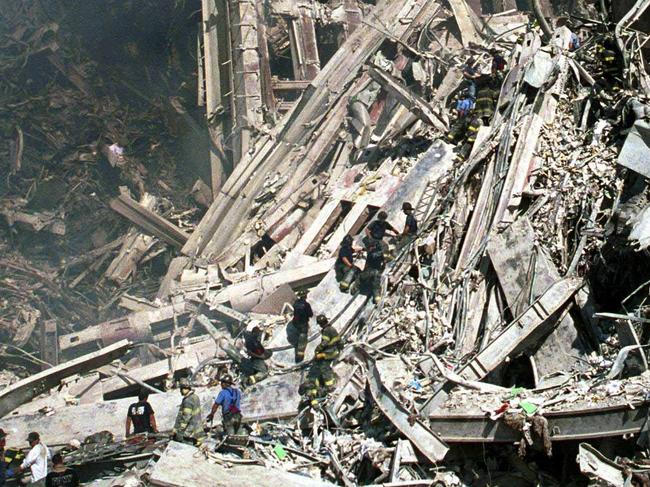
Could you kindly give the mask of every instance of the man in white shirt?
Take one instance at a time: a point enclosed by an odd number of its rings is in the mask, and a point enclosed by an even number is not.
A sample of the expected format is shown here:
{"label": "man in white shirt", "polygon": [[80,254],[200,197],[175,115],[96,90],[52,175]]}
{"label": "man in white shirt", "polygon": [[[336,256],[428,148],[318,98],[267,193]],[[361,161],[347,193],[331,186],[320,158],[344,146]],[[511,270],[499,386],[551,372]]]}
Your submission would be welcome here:
{"label": "man in white shirt", "polygon": [[50,452],[47,446],[41,443],[39,434],[35,432],[30,432],[27,439],[31,447],[31,449],[25,458],[22,464],[19,468],[19,473],[29,468],[31,471],[31,477],[29,485],[41,487],[45,487],[45,482],[48,472],[48,460],[50,457]]}

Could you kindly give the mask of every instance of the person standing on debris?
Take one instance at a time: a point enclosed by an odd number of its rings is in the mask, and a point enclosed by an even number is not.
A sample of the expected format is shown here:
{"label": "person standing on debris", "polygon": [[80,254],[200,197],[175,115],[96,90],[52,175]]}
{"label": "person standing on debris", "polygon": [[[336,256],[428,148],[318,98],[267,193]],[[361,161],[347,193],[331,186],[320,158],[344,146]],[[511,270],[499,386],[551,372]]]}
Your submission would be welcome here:
{"label": "person standing on debris", "polygon": [[188,378],[181,378],[179,382],[180,390],[183,397],[176,419],[172,434],[173,439],[180,442],[189,443],[197,446],[201,445],[205,438],[205,434],[201,418],[201,404],[198,395],[192,389],[190,382]]}
{"label": "person standing on debris", "polygon": [[595,50],[597,57],[596,61],[599,66],[598,75],[595,81],[608,90],[618,92],[621,88],[622,80],[623,60],[615,40],[612,35],[607,35],[602,41],[597,44]]}
{"label": "person standing on debris", "polygon": [[379,302],[381,298],[381,276],[385,267],[385,261],[383,249],[377,241],[373,241],[369,243],[367,251],[366,261],[364,269],[359,276],[359,285],[361,292],[372,297],[375,303]]}
{"label": "person standing on debris", "polygon": [[403,236],[416,236],[418,229],[418,224],[416,219],[414,215],[414,209],[410,202],[403,202],[402,209],[406,217],[404,229],[402,233]]}
{"label": "person standing on debris", "polygon": [[300,292],[297,299],[293,305],[293,316],[292,320],[287,328],[288,337],[289,341],[295,349],[295,363],[303,362],[308,341],[309,321],[314,314],[311,306],[306,299],[307,292]]}
{"label": "person standing on debris", "polygon": [[364,239],[364,243],[367,249],[368,249],[370,243],[374,241],[379,244],[383,252],[387,253],[387,245],[383,240],[387,232],[391,232],[394,237],[400,234],[387,220],[388,216],[385,211],[379,211],[376,218],[366,227],[366,236]]}
{"label": "person standing on debris", "polygon": [[207,417],[207,421],[211,422],[220,406],[222,409],[222,423],[224,431],[227,435],[237,435],[242,421],[241,408],[241,392],[233,386],[233,379],[228,375],[221,377],[221,390],[215,399],[210,413]]}
{"label": "person standing on debris", "polygon": [[129,437],[131,433],[131,426],[133,426],[133,434],[148,433],[157,433],[157,427],[155,418],[155,414],[153,409],[148,401],[149,393],[143,389],[138,393],[138,402],[131,404],[128,409],[126,421],[126,437]]}
{"label": "person standing on debris", "polygon": [[4,430],[0,428],[0,487],[4,486],[8,477],[13,477],[13,470],[8,467],[8,463],[5,459],[6,436],[7,436]]}
{"label": "person standing on debris", "polygon": [[314,357],[314,361],[308,375],[309,379],[317,386],[322,384],[326,392],[330,392],[334,390],[336,379],[332,369],[333,362],[338,358],[343,347],[343,343],[341,337],[338,332],[329,322],[326,316],[321,314],[317,318],[317,322],[321,329],[321,341],[316,348]]}
{"label": "person standing on debris", "polygon": [[52,471],[46,476],[45,487],[78,487],[80,483],[79,477],[75,471],[66,467],[64,463],[64,457],[59,453],[52,456]]}
{"label": "person standing on debris", "polygon": [[456,103],[456,118],[449,131],[446,138],[449,143],[456,143],[465,137],[469,127],[471,118],[470,115],[474,107],[474,101],[466,96],[461,96]]}
{"label": "person standing on debris", "polygon": [[507,66],[507,61],[500,52],[496,49],[491,49],[490,52],[492,56],[492,60],[491,73],[493,77],[501,76],[505,70]]}
{"label": "person standing on debris", "polygon": [[242,374],[245,376],[244,383],[248,385],[252,385],[266,378],[269,374],[266,362],[271,356],[272,352],[266,350],[262,343],[263,332],[260,327],[256,326],[249,332],[245,332],[244,337],[246,350],[249,356],[249,358],[243,360],[241,366]]}
{"label": "person standing on debris", "polygon": [[358,268],[354,264],[353,237],[347,234],[343,239],[342,244],[339,250],[337,259],[335,266],[336,279],[340,282],[340,289],[343,291],[347,291],[351,285],[355,277],[358,272]]}
{"label": "person standing on debris", "polygon": [[318,401],[321,396],[321,385],[319,379],[315,377],[310,377],[308,376],[305,380],[299,387],[299,393],[302,398],[300,408],[304,407],[304,405],[308,405],[312,407],[316,407],[318,405]]}
{"label": "person standing on debris", "polygon": [[50,457],[50,452],[47,446],[40,441],[40,435],[36,432],[30,432],[27,438],[27,441],[31,448],[21,465],[17,468],[17,473],[21,473],[29,468],[31,472],[31,480],[30,485],[45,487],[45,479],[48,473],[48,460]]}
{"label": "person standing on debris", "polygon": [[476,59],[472,57],[473,58],[468,59],[467,63],[464,65],[462,73],[467,86],[467,90],[469,97],[475,100],[477,95],[476,79],[480,78],[481,75],[478,68],[478,63]]}
{"label": "person standing on debris", "polygon": [[478,89],[475,114],[482,119],[485,125],[489,125],[492,118],[495,112],[497,102],[499,95],[499,84],[496,77],[485,75],[480,78],[478,82]]}

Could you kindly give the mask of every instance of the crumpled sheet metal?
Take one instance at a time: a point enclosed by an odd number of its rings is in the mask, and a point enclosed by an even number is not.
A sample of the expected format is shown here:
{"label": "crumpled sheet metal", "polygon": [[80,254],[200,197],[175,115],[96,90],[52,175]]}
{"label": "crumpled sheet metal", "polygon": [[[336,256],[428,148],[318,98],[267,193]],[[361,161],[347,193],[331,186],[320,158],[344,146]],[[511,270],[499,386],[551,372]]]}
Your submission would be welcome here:
{"label": "crumpled sheet metal", "polygon": [[621,165],[630,169],[646,177],[650,177],[650,122],[641,120],[636,122],[629,133],[624,145],[618,157],[617,162]]}

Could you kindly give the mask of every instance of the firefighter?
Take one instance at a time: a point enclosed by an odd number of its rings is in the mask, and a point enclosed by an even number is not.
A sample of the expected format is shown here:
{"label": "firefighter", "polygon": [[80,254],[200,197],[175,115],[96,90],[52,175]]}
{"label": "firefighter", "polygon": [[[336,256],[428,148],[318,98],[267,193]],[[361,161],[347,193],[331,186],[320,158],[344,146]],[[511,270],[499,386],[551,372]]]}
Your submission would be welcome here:
{"label": "firefighter", "polygon": [[457,100],[455,111],[456,113],[456,118],[450,129],[449,133],[447,134],[446,138],[449,143],[456,143],[464,138],[466,134],[471,118],[470,115],[474,107],[474,101],[465,95]]}
{"label": "firefighter", "polygon": [[299,394],[301,395],[302,399],[300,407],[304,407],[304,405],[308,405],[312,407],[316,407],[320,398],[323,396],[320,382],[318,378],[313,378],[308,376],[305,380],[299,387]]}
{"label": "firefighter", "polygon": [[368,248],[365,267],[359,276],[359,286],[362,293],[372,297],[375,303],[379,302],[381,298],[381,276],[385,267],[385,263],[384,254],[380,244],[376,242],[372,242]]}
{"label": "firefighter", "polygon": [[199,397],[192,389],[190,382],[188,378],[181,378],[179,382],[180,390],[183,397],[172,432],[172,436],[175,441],[189,443],[198,446],[202,444],[205,438],[201,415],[201,405]]}
{"label": "firefighter", "polygon": [[342,243],[335,266],[336,279],[341,284],[339,284],[341,291],[348,291],[357,275],[359,270],[354,264],[354,260],[353,239],[350,235],[346,235],[343,239]]}
{"label": "firefighter", "polygon": [[478,80],[478,90],[475,109],[475,115],[482,119],[485,124],[488,126],[494,114],[499,95],[499,83],[495,76],[485,75]]}
{"label": "firefighter", "polygon": [[607,36],[602,43],[597,44],[596,49],[596,53],[598,57],[599,70],[600,74],[598,81],[606,88],[613,91],[620,91],[622,81],[619,77],[621,76],[623,68],[622,58],[615,41],[611,36]]}
{"label": "firefighter", "polygon": [[245,342],[245,347],[249,357],[243,360],[241,364],[242,373],[245,377],[244,384],[249,385],[255,384],[268,377],[269,373],[266,361],[271,357],[272,352],[266,350],[262,343],[263,332],[260,327],[256,326],[249,332],[245,332],[244,336]]}
{"label": "firefighter", "polygon": [[295,363],[303,362],[308,341],[309,322],[313,315],[313,311],[310,304],[306,301],[306,292],[300,292],[297,299],[293,305],[293,317],[287,328],[287,333],[290,344],[292,344],[295,350]]}
{"label": "firefighter", "polygon": [[315,352],[314,361],[309,371],[308,378],[317,386],[322,385],[325,392],[330,392],[335,389],[336,379],[332,369],[333,362],[338,358],[343,347],[342,338],[334,327],[330,325],[329,321],[326,316],[321,314],[317,318],[317,323],[321,328],[321,341],[316,348]]}

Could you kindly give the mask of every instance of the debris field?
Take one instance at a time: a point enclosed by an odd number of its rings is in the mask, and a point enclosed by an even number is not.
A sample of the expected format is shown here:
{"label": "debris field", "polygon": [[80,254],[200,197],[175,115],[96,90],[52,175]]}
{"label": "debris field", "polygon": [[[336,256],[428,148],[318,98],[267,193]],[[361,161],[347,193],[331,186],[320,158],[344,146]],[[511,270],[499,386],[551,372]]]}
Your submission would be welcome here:
{"label": "debris field", "polygon": [[[91,486],[311,486],[650,485],[650,374],[647,357],[650,316],[650,78],[645,69],[650,1],[293,0],[97,1],[82,2],[7,0],[0,8],[0,156],[0,361],[0,426],[16,462],[24,455],[26,436],[33,431]],[[195,392],[206,439],[192,444],[175,434],[185,387]],[[221,415],[207,417],[228,376],[241,393],[241,427],[231,435]],[[131,435],[123,429],[128,408],[144,390],[155,413],[157,432]],[[322,371],[326,332],[340,337],[340,348],[330,362],[334,379],[315,381],[314,371]],[[303,334],[303,361],[293,334],[302,298],[312,307]],[[256,333],[265,358],[251,354],[250,335]],[[258,380],[246,369],[250,363],[266,364]],[[377,224],[394,231],[373,237]],[[341,259],[347,247],[356,269]]]}

